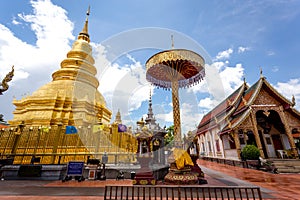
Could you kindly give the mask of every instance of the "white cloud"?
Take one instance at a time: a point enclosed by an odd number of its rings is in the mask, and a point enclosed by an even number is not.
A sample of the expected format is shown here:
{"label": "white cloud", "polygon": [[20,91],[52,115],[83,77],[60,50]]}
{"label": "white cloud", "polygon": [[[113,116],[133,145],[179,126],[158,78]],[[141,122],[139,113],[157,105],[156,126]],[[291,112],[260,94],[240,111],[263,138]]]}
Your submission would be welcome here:
{"label": "white cloud", "polygon": [[[69,43],[75,37],[72,35],[73,27],[72,22],[67,18],[65,10],[52,4],[49,0],[39,1],[31,1],[33,9],[33,14],[29,15],[23,14],[18,15],[20,22],[13,18],[13,24],[17,25],[21,23],[20,21],[30,24],[30,26],[37,39],[35,45],[31,45],[14,36],[14,35],[8,28],[1,24],[0,25],[0,43],[2,44],[0,50],[0,65],[7,69],[14,65],[16,77],[25,78],[29,77],[20,75],[28,72],[29,76],[31,72],[39,70],[42,72],[41,77],[49,76],[52,70],[57,69],[61,60],[63,59],[70,48]],[[15,77],[13,81],[18,81]]]}
{"label": "white cloud", "polygon": [[237,64],[233,67],[226,67],[222,72],[221,70],[220,75],[225,93],[226,97],[227,96],[233,92],[236,88],[240,86],[243,82],[242,80],[244,75],[244,69],[241,64]]}
{"label": "white cloud", "polygon": [[[67,53],[70,49],[69,43],[75,38],[72,34],[73,28],[73,24],[68,18],[65,10],[53,4],[48,0],[40,0],[36,1],[29,1],[33,9],[33,13],[31,14],[22,13],[12,18],[12,25],[18,26],[21,24],[25,24],[24,29],[30,27],[33,35],[36,39],[35,44],[30,44],[15,36],[13,32],[3,24],[0,24],[0,64],[1,68],[0,73],[0,77],[4,77],[7,72],[11,70],[11,66],[14,65],[15,69],[15,74],[9,88],[6,94],[10,93],[18,99],[25,93],[31,93],[36,89],[51,80],[51,72],[60,68],[60,62],[65,58]],[[12,113],[14,108],[11,102],[12,96],[4,95],[1,101],[8,105],[1,110],[7,120],[12,119]]]}
{"label": "white cloud", "polygon": [[200,120],[203,116],[203,113],[197,112],[197,110],[199,110],[194,108],[198,106],[197,105],[193,105],[186,103],[182,103],[180,111],[181,109],[182,127],[182,132],[183,134],[187,134],[188,131],[192,131],[196,129],[197,129],[197,125],[199,124]]}
{"label": "white cloud", "polygon": [[17,20],[14,16],[12,22],[14,25],[20,25],[22,23],[18,21]]}
{"label": "white cloud", "polygon": [[[198,101],[198,105],[199,109],[205,112],[209,111],[219,104],[222,101],[235,90],[243,83],[244,71],[244,67],[239,63],[234,66],[231,66],[229,60],[223,61],[219,61],[215,60],[211,65],[205,65],[206,76],[204,81],[197,85],[193,87],[189,88],[189,92],[207,94],[211,95],[208,97],[204,97]],[[224,57],[228,57],[233,51],[229,49],[228,50],[218,53],[218,58]]]}
{"label": "white cloud", "polygon": [[248,47],[244,47],[240,46],[239,48],[238,46],[238,53],[242,53],[249,50],[251,49]]}
{"label": "white cloud", "polygon": [[214,108],[219,102],[218,102],[214,100],[210,97],[206,97],[206,98],[200,100],[198,106],[203,109],[205,110],[209,110],[208,111]]}
{"label": "white cloud", "polygon": [[[103,95],[107,102],[108,107],[110,107],[115,114],[119,108],[124,117],[128,117],[130,113],[140,108],[143,101],[148,101],[150,88],[150,84],[146,79],[145,70],[140,62],[135,60],[130,54],[126,54],[126,58],[128,58],[133,64],[125,64],[122,66],[117,63],[111,63],[107,58],[107,53],[106,48],[99,44],[95,57],[95,65],[98,71],[98,75],[100,83],[99,90]],[[153,88],[151,88],[152,92],[153,94]]]}
{"label": "white cloud", "polygon": [[218,53],[215,59],[216,60],[221,60],[228,59],[233,52],[233,50],[234,49],[230,48],[226,50]]}
{"label": "white cloud", "polygon": [[300,107],[300,78],[296,79],[291,79],[287,82],[279,82],[274,86],[279,93],[280,93],[288,99],[291,100],[293,94],[295,97],[296,103],[296,107],[299,111]]}
{"label": "white cloud", "polygon": [[[181,129],[182,135],[187,133],[189,131],[195,130],[197,127],[201,118],[203,117],[203,113],[198,112],[197,105],[193,105],[188,103],[182,103],[180,108],[181,122]],[[160,113],[155,115],[156,119],[159,120],[173,124],[173,109],[172,111],[165,113]]]}
{"label": "white cloud", "polygon": [[272,68],[272,72],[278,72],[279,71],[279,67],[277,66],[273,66]]}
{"label": "white cloud", "polygon": [[155,115],[156,119],[163,121],[172,123],[173,125],[173,111],[171,111],[167,113],[159,113]]}

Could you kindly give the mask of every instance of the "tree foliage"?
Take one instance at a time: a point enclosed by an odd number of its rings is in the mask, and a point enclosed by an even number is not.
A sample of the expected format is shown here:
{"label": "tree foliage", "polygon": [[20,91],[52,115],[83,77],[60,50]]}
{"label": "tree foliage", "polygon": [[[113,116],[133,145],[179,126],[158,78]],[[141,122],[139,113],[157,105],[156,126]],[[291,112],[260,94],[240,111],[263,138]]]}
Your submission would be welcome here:
{"label": "tree foliage", "polygon": [[168,146],[173,146],[174,140],[174,125],[172,125],[165,130],[167,130],[167,134],[165,136],[165,146],[170,145]]}
{"label": "tree foliage", "polygon": [[260,152],[258,148],[254,145],[246,145],[242,150],[242,157],[243,155],[244,159],[249,160],[258,160],[260,155]]}

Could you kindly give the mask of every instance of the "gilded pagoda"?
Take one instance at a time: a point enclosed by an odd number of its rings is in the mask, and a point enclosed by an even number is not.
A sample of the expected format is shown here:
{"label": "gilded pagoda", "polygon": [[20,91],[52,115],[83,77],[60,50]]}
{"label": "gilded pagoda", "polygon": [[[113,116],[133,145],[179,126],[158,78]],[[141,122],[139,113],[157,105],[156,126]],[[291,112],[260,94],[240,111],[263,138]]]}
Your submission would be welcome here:
{"label": "gilded pagoda", "polygon": [[13,103],[16,107],[14,113],[14,117],[9,123],[9,128],[0,128],[0,151],[1,159],[12,158],[14,164],[28,164],[34,162],[34,158],[38,158],[39,163],[44,164],[55,164],[66,163],[69,161],[86,161],[89,159],[101,159],[103,155],[108,156],[108,163],[116,164],[122,162],[134,162],[134,155],[136,151],[137,142],[133,134],[122,128],[120,112],[117,114],[116,121],[110,124],[112,113],[106,106],[105,99],[98,90],[99,82],[96,76],[97,71],[94,65],[95,61],[92,55],[92,48],[88,31],[88,22],[89,10],[84,25],[84,26],[73,45],[71,50],[67,53],[67,57],[61,63],[61,68],[53,73],[51,82],[41,87],[30,96],[18,100],[14,99]]}
{"label": "gilded pagoda", "polygon": [[111,111],[106,107],[106,103],[104,98],[98,90],[99,82],[95,76],[97,71],[94,65],[95,61],[92,55],[92,48],[90,44],[89,45],[90,39],[88,32],[88,19],[87,17],[84,26],[77,39],[73,44],[72,49],[68,52],[67,56],[68,57],[61,62],[61,68],[52,74],[52,81],[40,88],[31,95],[20,100],[14,100],[13,103],[16,107],[13,120],[9,121],[10,126],[16,126],[22,123],[26,125],[43,125],[47,126],[52,125],[72,125],[81,126],[88,125],[99,122],[105,123],[109,123],[111,118]]}

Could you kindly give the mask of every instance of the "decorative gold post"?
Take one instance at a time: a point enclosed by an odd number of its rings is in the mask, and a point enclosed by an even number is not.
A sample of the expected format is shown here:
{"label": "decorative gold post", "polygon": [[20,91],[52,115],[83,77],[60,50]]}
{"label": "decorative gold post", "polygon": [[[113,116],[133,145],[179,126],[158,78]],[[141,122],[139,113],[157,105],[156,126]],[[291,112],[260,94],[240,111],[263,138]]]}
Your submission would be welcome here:
{"label": "decorative gold post", "polygon": [[178,87],[178,81],[176,80],[174,81],[172,81],[172,93],[173,111],[174,127],[174,131],[175,147],[180,148],[182,147],[181,130],[180,110],[180,105],[178,92],[179,88]]}
{"label": "decorative gold post", "polygon": [[240,156],[241,151],[241,147],[239,138],[239,134],[237,130],[238,129],[234,129],[233,131],[234,135],[234,139],[238,155],[238,158],[242,158]]}
{"label": "decorative gold post", "polygon": [[17,147],[20,139],[20,137],[22,133],[25,126],[24,122],[22,120],[22,122],[18,127],[17,132],[15,132],[15,137],[14,142],[11,153],[14,154],[16,154]]}
{"label": "decorative gold post", "polygon": [[[197,176],[189,171],[191,171],[190,165],[195,165],[187,152],[182,148],[180,113],[180,105],[178,92],[179,88],[183,88],[191,86],[200,82],[203,78],[205,74],[204,71],[204,59],[198,54],[192,51],[181,49],[173,49],[173,36],[172,38],[172,49],[158,53],[147,60],[146,65],[147,72],[145,78],[155,86],[172,91],[173,114],[174,126],[174,139],[175,147],[168,159],[170,166],[169,172],[164,178],[166,182],[180,184],[195,184],[198,180]],[[178,163],[179,158],[184,160]],[[182,181],[187,180],[189,181]]]}
{"label": "decorative gold post", "polygon": [[279,109],[280,109],[279,113],[280,117],[283,122],[284,128],[290,144],[291,146],[292,153],[295,155],[298,155],[298,152],[296,147],[295,144],[291,131],[291,130],[288,125],[288,121],[287,120],[282,106],[280,106]]}
{"label": "decorative gold post", "polygon": [[62,123],[59,123],[58,126],[57,130],[55,134],[54,143],[52,154],[53,156],[52,155],[52,159],[51,163],[54,164],[55,164],[56,157],[57,151],[59,140],[61,134],[62,128]]}
{"label": "decorative gold post", "polygon": [[263,158],[265,158],[264,153],[262,147],[261,141],[260,140],[258,131],[257,126],[255,114],[252,109],[251,111],[251,115],[250,113],[251,119],[251,121],[254,129],[254,133],[255,139],[257,146],[260,151],[260,156]]}

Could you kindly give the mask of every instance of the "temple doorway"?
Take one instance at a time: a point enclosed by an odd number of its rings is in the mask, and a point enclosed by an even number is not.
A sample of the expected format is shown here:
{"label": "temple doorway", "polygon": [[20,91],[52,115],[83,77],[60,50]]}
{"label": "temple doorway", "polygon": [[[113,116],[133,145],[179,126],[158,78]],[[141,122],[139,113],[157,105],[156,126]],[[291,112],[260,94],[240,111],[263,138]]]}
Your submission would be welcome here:
{"label": "temple doorway", "polygon": [[259,132],[259,136],[264,154],[265,158],[274,157],[278,157],[277,152],[278,150],[282,150],[284,149],[283,140],[283,136],[287,134],[286,133],[284,128],[284,124],[283,124],[279,115],[276,111],[272,110],[260,110],[256,112],[256,118]]}

